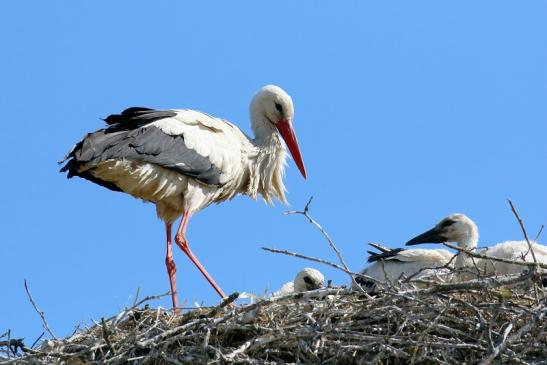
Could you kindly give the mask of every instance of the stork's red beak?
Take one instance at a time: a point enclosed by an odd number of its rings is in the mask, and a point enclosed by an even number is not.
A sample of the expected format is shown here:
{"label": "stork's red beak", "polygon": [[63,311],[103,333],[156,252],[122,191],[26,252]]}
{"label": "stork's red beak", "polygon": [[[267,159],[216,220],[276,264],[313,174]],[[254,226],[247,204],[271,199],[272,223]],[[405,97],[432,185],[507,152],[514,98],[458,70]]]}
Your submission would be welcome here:
{"label": "stork's red beak", "polygon": [[296,136],[290,119],[281,119],[275,124],[278,130],[285,142],[296,164],[304,178],[306,179],[307,175],[306,171]]}

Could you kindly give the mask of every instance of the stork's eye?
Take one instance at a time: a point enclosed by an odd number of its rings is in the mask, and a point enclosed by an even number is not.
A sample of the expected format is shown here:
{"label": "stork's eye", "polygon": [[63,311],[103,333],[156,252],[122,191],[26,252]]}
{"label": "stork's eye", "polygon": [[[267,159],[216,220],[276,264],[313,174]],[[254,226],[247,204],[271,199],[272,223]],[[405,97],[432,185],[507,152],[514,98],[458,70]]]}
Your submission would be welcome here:
{"label": "stork's eye", "polygon": [[276,102],[275,105],[276,110],[280,113],[283,113],[283,109],[282,105]]}
{"label": "stork's eye", "polygon": [[456,222],[454,221],[449,219],[447,220],[446,220],[440,224],[440,228],[444,228],[448,227]]}

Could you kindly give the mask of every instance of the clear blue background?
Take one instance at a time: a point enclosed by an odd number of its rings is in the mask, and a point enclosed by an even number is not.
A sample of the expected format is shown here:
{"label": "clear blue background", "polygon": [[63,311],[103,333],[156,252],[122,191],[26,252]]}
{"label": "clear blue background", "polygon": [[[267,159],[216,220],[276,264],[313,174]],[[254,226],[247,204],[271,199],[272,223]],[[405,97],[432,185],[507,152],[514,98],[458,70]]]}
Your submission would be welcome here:
{"label": "clear blue background", "polygon": [[[40,320],[26,297],[22,280],[27,277],[33,294],[56,334],[66,336],[79,324],[89,324],[91,319],[111,315],[131,304],[138,287],[143,295],[167,292],[163,223],[156,218],[153,206],[79,179],[66,180],[56,163],[87,132],[103,127],[100,118],[134,105],[162,108],[195,108],[231,120],[249,133],[248,102],[257,89],[270,82],[281,86],[293,96],[296,110],[295,125],[310,178],[305,182],[291,160],[286,177],[291,208],[301,209],[313,194],[312,213],[329,231],[353,270],[364,266],[366,241],[377,241],[395,248],[451,212],[464,212],[478,222],[483,245],[522,237],[505,199],[513,198],[533,235],[547,219],[547,4],[542,1],[417,1],[370,2],[354,1],[196,2],[192,5],[173,1],[3,1],[0,7],[0,111],[1,158],[0,333],[8,329],[30,343],[42,332]],[[226,292],[276,289],[304,266],[318,267],[336,284],[348,283],[345,274],[301,260],[260,251],[262,245],[284,248],[337,261],[323,239],[301,216],[282,216],[287,207],[241,197],[198,213],[190,223],[188,235],[195,252]],[[217,296],[182,253],[176,250],[179,289],[186,306],[217,303]],[[168,298],[155,304],[170,307]]]}

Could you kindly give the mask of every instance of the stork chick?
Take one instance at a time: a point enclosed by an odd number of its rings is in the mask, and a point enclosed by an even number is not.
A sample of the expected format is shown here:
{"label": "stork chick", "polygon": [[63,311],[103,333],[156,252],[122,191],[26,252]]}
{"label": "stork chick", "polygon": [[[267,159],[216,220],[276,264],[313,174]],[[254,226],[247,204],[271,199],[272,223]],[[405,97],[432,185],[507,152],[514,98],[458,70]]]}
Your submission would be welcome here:
{"label": "stork chick", "polygon": [[273,293],[272,296],[275,297],[281,296],[297,292],[301,292],[319,289],[324,286],[324,278],[323,274],[319,271],[315,269],[311,268],[305,268],[298,272],[298,273],[293,281],[284,284],[281,289]]}
{"label": "stork chick", "polygon": [[[455,242],[458,247],[472,252],[476,251],[479,238],[479,231],[476,223],[464,214],[455,213],[444,218],[431,229],[413,238],[406,243],[407,246],[425,243],[432,243]],[[460,253],[456,258],[454,266],[457,269],[468,267],[477,267],[484,271],[486,275],[498,274],[500,275],[520,273],[526,270],[526,266],[512,264],[491,260],[472,258],[464,253]],[[481,249],[479,253],[493,257],[517,261],[534,262],[526,241],[506,241],[492,246]],[[547,247],[535,242],[531,242],[537,261],[542,263],[547,264]],[[465,275],[461,278],[467,278]]]}
{"label": "stork chick", "polygon": [[377,244],[371,243],[369,244],[381,252],[379,253],[368,251],[370,255],[368,259],[370,265],[362,270],[361,274],[368,276],[377,281],[368,280],[362,277],[357,276],[352,284],[352,289],[358,289],[355,282],[365,289],[372,290],[376,287],[376,282],[386,283],[387,282],[395,283],[399,280],[411,277],[415,279],[440,281],[443,278],[451,271],[443,266],[449,265],[454,255],[449,251],[445,249],[403,249],[401,248],[391,249]]}

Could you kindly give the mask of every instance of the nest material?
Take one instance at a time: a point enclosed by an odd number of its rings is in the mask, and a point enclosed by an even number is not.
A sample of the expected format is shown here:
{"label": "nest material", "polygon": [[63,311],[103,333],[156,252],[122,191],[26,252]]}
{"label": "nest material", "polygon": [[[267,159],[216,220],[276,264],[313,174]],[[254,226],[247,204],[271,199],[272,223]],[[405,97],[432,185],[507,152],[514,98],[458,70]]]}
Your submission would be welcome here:
{"label": "nest material", "polygon": [[9,358],[0,357],[0,364],[203,364],[226,363],[257,364],[315,363],[330,364],[405,364],[409,363],[454,364],[496,363],[519,364],[547,364],[547,330],[544,319],[547,303],[543,290],[530,276],[476,280],[465,283],[436,285],[426,289],[416,289],[390,286],[371,296],[364,293],[343,288],[332,288],[262,300],[256,303],[236,307],[224,306],[191,310],[179,315],[167,310],[133,307],[62,340],[46,340],[34,349],[23,347],[24,354]]}

